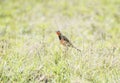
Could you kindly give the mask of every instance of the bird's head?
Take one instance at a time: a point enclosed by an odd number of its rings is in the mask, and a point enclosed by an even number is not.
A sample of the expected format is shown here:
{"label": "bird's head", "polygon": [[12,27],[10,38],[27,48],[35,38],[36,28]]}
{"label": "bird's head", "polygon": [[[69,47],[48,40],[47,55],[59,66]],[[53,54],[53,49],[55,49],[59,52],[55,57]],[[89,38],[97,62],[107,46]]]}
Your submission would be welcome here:
{"label": "bird's head", "polygon": [[56,31],[56,33],[58,36],[62,34],[61,33],[60,31]]}

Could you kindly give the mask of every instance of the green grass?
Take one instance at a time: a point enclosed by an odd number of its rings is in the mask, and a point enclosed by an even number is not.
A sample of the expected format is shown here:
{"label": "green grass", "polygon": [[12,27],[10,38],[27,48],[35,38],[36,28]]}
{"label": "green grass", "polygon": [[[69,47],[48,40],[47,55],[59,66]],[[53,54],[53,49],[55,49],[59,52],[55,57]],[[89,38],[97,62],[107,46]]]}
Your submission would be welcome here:
{"label": "green grass", "polygon": [[[36,0],[0,0],[0,83],[48,83],[106,83],[119,83],[120,81],[120,40],[120,0],[100,0],[102,1],[94,0]],[[70,39],[75,46],[82,50],[81,53],[74,49],[70,48],[65,52],[65,48],[59,44],[59,40],[55,32],[57,30],[59,30]]]}

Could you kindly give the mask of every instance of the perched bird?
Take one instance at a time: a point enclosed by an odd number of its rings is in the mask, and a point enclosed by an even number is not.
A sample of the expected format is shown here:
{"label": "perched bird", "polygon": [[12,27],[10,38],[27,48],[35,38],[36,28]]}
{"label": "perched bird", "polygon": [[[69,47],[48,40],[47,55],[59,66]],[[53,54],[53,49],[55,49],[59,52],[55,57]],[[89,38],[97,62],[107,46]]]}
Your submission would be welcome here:
{"label": "perched bird", "polygon": [[59,38],[61,44],[66,47],[70,47],[74,48],[79,51],[81,52],[82,51],[74,46],[73,45],[68,39],[66,36],[62,35],[60,31],[56,31],[57,34]]}

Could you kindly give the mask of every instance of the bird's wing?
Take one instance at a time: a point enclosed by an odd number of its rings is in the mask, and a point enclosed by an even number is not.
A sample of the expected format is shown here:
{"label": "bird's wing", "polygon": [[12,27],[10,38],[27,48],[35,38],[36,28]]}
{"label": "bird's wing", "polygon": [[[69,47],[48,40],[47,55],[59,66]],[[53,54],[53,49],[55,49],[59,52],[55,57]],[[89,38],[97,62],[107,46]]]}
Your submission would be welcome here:
{"label": "bird's wing", "polygon": [[65,41],[70,42],[68,38],[64,36],[61,37],[65,40]]}
{"label": "bird's wing", "polygon": [[62,36],[62,37],[68,44],[68,46],[74,46],[72,44],[66,36]]}

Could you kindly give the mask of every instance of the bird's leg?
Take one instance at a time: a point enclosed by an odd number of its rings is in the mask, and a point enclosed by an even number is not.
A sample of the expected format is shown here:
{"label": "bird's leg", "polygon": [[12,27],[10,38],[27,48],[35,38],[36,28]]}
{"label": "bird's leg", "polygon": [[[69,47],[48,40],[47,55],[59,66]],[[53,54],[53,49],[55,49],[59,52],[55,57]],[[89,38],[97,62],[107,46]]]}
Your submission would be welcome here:
{"label": "bird's leg", "polygon": [[68,47],[66,46],[64,51],[64,55],[67,56],[68,51]]}

